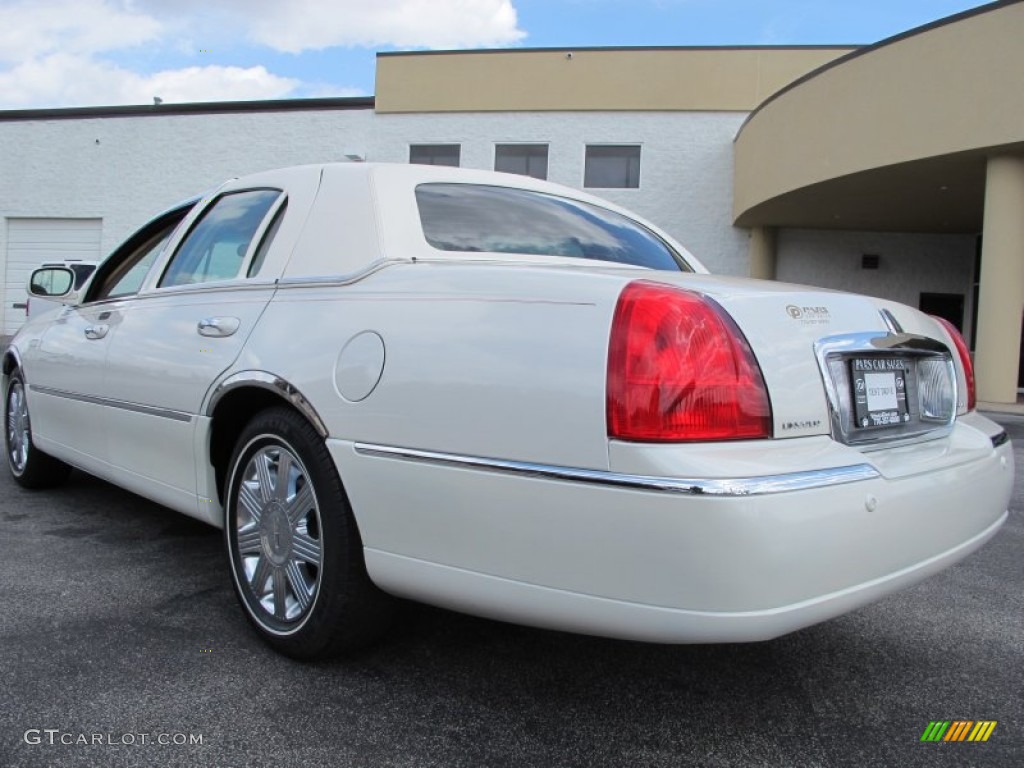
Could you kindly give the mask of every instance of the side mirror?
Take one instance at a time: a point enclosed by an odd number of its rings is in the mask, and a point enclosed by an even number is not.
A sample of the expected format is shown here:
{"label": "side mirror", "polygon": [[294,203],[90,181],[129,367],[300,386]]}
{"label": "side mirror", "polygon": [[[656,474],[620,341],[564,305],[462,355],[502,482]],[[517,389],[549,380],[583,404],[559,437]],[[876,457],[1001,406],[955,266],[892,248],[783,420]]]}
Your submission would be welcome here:
{"label": "side mirror", "polygon": [[46,267],[37,269],[32,272],[27,287],[27,292],[32,296],[44,298],[64,298],[69,296],[72,292],[76,275],[70,268],[59,266],[57,267]]}

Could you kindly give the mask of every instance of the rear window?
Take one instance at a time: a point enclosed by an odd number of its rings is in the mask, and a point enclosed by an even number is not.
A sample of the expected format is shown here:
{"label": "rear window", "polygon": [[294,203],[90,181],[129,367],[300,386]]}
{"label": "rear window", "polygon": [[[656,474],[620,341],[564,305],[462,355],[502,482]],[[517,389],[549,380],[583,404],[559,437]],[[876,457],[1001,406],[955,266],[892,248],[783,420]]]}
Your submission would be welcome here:
{"label": "rear window", "polygon": [[633,265],[668,271],[692,271],[682,258],[660,238],[637,222],[609,210],[578,201],[533,191],[486,185],[432,183],[417,186],[416,195],[424,235],[431,246],[444,251],[509,253],[579,258]]}

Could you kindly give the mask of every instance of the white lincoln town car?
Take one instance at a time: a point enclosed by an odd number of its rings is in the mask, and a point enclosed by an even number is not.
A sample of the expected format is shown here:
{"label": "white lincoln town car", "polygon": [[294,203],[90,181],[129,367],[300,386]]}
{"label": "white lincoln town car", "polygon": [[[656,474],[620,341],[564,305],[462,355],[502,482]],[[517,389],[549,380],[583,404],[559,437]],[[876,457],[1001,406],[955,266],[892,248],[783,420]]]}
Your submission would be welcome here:
{"label": "white lincoln town car", "polygon": [[67,267],[48,267],[30,280],[64,305],[27,322],[3,353],[6,460],[17,483],[32,489],[59,483],[72,466],[222,529],[235,590],[248,619],[271,646],[296,659],[319,658],[351,650],[384,632],[398,597],[539,627],[664,643],[757,641],[834,617],[942,570],[982,546],[1005,522],[1015,467],[1006,432],[976,411],[970,353],[955,328],[906,306],[853,294],[713,275],[662,230],[614,205],[570,188],[507,174],[411,165],[331,164],[289,168],[237,179],[155,217],[109,256],[80,290]]}

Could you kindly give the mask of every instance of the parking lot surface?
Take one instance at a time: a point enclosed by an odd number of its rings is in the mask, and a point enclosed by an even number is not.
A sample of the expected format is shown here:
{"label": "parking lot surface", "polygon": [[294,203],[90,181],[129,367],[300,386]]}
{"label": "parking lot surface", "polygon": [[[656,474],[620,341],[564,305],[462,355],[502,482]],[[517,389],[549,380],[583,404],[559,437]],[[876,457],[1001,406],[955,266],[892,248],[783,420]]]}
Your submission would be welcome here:
{"label": "parking lot surface", "polygon": [[[764,644],[660,647],[528,629],[411,604],[387,641],[355,657],[323,664],[299,664],[273,654],[251,632],[232,594],[219,532],[78,472],[59,491],[25,492],[0,470],[0,766],[240,766],[277,764],[319,766],[1017,766],[1024,764],[1024,505],[1024,416],[999,416],[1016,443],[1017,481],[1010,520],[991,544],[947,572],[849,615]],[[934,720],[990,720],[998,723],[986,743],[920,742],[924,729]]]}

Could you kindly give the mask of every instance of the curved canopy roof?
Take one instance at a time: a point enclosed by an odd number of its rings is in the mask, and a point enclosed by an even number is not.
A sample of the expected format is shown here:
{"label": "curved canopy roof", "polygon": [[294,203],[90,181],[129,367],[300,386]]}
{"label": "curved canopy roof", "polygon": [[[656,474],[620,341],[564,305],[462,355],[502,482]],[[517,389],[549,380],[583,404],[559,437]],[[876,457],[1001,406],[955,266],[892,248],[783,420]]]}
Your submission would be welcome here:
{"label": "curved canopy roof", "polygon": [[948,232],[981,231],[987,156],[995,154],[1024,152],[1024,90],[1019,83],[1024,66],[1024,1],[995,2],[853,52],[816,70],[774,95],[751,114],[735,141],[734,217],[737,225]]}

